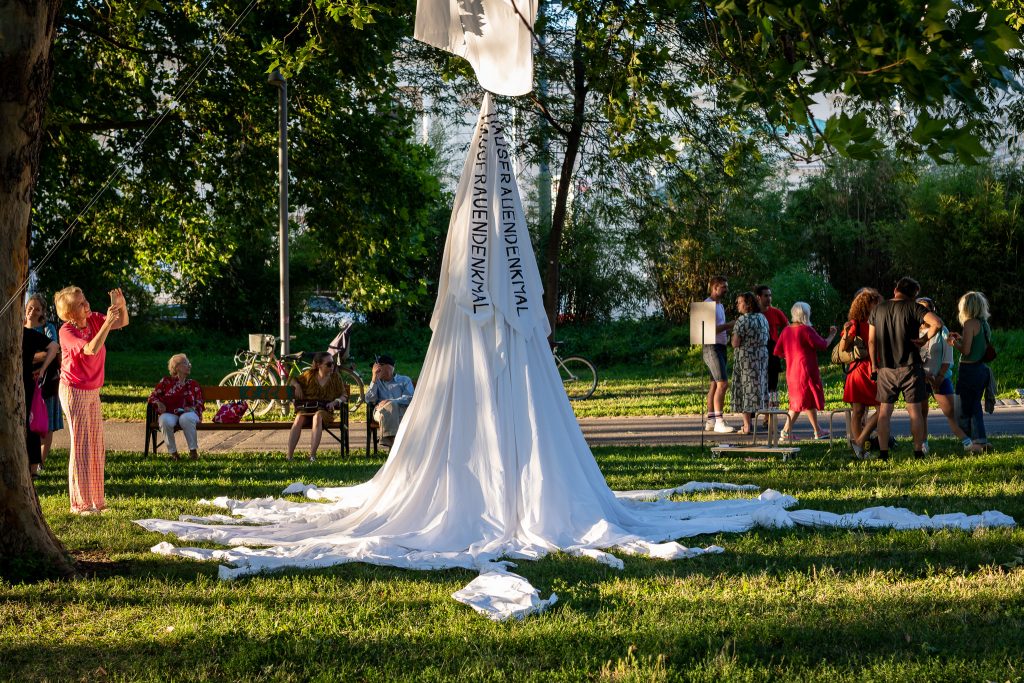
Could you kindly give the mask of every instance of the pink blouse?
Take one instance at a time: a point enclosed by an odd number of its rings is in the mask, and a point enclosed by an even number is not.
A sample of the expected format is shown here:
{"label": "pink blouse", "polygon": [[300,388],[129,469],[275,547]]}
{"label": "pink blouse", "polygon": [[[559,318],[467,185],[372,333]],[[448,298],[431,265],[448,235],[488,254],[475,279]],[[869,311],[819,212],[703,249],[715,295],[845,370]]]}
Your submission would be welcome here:
{"label": "pink blouse", "polygon": [[84,354],[84,348],[89,341],[95,337],[107,316],[93,311],[87,318],[85,330],[81,330],[72,322],[63,323],[59,331],[59,338],[61,349],[61,361],[60,378],[61,382],[71,387],[87,390],[94,390],[103,387],[106,349],[104,344],[95,355]]}

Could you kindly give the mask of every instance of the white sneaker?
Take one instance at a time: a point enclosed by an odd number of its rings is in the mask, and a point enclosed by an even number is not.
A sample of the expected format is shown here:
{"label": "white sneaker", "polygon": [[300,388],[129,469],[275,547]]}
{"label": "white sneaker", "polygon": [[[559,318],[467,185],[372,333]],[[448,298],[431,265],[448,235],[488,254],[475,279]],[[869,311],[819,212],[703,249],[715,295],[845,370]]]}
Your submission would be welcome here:
{"label": "white sneaker", "polygon": [[723,420],[719,420],[715,422],[713,430],[716,433],[731,433],[735,432],[735,428],[729,425]]}
{"label": "white sneaker", "polygon": [[712,420],[707,420],[704,427],[704,431],[713,431],[715,426],[715,422]]}

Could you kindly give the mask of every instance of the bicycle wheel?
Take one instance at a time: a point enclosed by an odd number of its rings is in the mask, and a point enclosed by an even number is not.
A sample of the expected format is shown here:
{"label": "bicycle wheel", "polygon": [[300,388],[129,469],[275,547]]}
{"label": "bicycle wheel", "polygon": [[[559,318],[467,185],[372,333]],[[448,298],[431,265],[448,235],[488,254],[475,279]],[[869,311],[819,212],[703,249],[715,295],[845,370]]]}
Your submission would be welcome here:
{"label": "bicycle wheel", "polygon": [[365,395],[365,386],[360,376],[353,369],[346,367],[339,367],[338,371],[342,378],[349,387],[348,405],[350,413],[354,413],[363,407]]}
{"label": "bicycle wheel", "polygon": [[597,381],[597,372],[595,367],[589,360],[576,356],[561,359],[556,357],[557,365],[567,396],[571,400],[583,400],[591,397],[596,389]]}
{"label": "bicycle wheel", "polygon": [[[268,372],[266,368],[247,368],[227,374],[221,381],[219,385],[240,387],[251,386],[279,386],[280,382],[276,373]],[[251,410],[257,416],[264,416],[276,407],[279,402],[275,400],[255,399],[248,402]]]}

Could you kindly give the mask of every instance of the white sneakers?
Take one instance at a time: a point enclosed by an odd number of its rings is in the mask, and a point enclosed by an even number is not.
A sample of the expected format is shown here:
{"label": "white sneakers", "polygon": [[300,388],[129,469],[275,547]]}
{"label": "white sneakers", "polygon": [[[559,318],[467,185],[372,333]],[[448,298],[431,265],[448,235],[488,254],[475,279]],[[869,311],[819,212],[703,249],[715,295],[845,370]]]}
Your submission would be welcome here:
{"label": "white sneakers", "polygon": [[705,422],[704,429],[706,431],[724,434],[736,432],[735,428],[729,425],[721,418],[717,418],[713,420],[710,419]]}
{"label": "white sneakers", "polygon": [[716,433],[731,433],[735,432],[735,428],[729,425],[722,419],[715,420],[713,431]]}

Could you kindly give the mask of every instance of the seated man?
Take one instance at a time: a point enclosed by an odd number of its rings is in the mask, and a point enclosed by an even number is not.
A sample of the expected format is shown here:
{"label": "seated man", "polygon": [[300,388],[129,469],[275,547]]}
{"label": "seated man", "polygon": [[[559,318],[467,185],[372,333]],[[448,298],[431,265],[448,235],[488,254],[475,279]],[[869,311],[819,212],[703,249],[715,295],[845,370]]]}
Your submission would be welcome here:
{"label": "seated man", "polygon": [[378,355],[373,366],[371,383],[365,394],[366,403],[375,404],[373,418],[380,426],[380,444],[388,449],[392,445],[399,426],[413,395],[414,389],[411,379],[407,376],[395,374],[395,361],[390,355]]}

